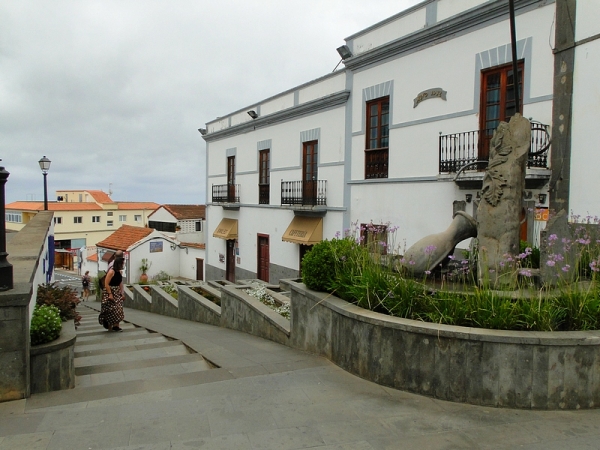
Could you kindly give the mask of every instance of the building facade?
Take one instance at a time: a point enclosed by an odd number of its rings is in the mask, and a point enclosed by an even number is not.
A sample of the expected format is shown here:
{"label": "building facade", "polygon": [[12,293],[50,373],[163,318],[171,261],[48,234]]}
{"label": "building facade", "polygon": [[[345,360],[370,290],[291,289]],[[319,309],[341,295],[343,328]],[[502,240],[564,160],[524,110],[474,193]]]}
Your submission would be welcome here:
{"label": "building facade", "polygon": [[313,242],[373,223],[369,230],[381,239],[393,227],[396,241],[388,234],[388,245],[409,246],[426,235],[443,231],[460,209],[476,217],[484,170],[487,165],[491,135],[501,121],[508,121],[518,109],[532,124],[532,137],[521,216],[521,238],[536,245],[550,209],[566,209],[582,214],[600,211],[600,204],[588,194],[598,190],[598,177],[594,176],[597,138],[591,131],[597,117],[598,84],[593,81],[598,69],[598,26],[593,19],[600,11],[600,3],[569,0],[515,0],[516,77],[513,64],[508,1],[467,0],[427,0],[351,36],[339,50],[346,68],[207,123],[201,131],[207,144],[207,192],[212,194],[208,205],[207,278],[260,278],[272,281],[300,274],[300,257]]}
{"label": "building facade", "polygon": [[[57,202],[48,202],[48,210],[54,212],[55,240],[57,249],[75,249],[94,245],[107,237],[122,225],[141,227],[147,226],[148,216],[160,206],[155,202],[121,202],[113,201],[108,194],[97,190],[86,190],[72,191],[62,190],[56,192]],[[7,229],[17,231],[24,227],[37,213],[44,210],[44,203],[32,201],[18,201],[6,205],[6,223]]]}

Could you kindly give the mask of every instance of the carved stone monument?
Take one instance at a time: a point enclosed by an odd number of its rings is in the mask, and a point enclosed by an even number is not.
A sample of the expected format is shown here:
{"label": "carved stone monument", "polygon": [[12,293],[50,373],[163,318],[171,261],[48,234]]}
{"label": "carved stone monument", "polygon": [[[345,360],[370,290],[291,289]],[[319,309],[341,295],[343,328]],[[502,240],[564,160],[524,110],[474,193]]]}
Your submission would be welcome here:
{"label": "carved stone monument", "polygon": [[482,199],[477,212],[477,224],[479,245],[478,274],[480,283],[492,283],[513,284],[515,278],[504,270],[504,262],[509,256],[519,254],[519,240],[520,218],[525,180],[527,158],[531,140],[531,131],[530,122],[519,114],[514,114],[509,123],[501,122],[490,141],[489,164],[484,175],[481,195]]}

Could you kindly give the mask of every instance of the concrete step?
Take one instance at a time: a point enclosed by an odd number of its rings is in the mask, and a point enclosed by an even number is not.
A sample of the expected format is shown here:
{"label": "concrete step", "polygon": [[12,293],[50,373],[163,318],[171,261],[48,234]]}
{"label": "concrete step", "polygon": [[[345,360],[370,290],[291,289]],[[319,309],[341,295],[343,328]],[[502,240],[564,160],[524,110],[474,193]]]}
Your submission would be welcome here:
{"label": "concrete step", "polygon": [[[124,321],[121,325],[122,332],[107,331],[98,324],[97,318],[100,305],[96,304],[93,310],[91,305],[79,306],[78,311],[82,318],[77,330],[77,338],[75,346],[75,388],[64,398],[63,403],[71,403],[93,399],[117,397],[122,395],[168,389],[177,386],[187,386],[205,382],[232,378],[230,373],[214,367],[199,354],[190,349],[180,341]],[[49,392],[46,401],[53,397]]]}

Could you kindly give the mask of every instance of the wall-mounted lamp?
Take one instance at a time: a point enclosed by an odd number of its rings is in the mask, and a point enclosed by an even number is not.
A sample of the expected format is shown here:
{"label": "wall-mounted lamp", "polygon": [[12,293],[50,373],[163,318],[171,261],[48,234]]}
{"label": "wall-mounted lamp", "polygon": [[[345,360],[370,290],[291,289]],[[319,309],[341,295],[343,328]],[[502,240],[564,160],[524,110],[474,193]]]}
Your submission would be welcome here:
{"label": "wall-mounted lamp", "polygon": [[201,134],[202,135],[206,135],[207,133],[207,129],[203,128],[199,128],[198,130]]}
{"label": "wall-mounted lamp", "polygon": [[176,250],[177,246],[176,244],[172,243],[170,245],[171,250],[174,251]]}
{"label": "wall-mounted lamp", "polygon": [[467,203],[471,203],[473,197],[472,194],[469,193],[465,195],[465,199]]}
{"label": "wall-mounted lamp", "polygon": [[342,45],[336,49],[341,58],[344,60],[353,56],[353,55],[348,46],[346,45]]}
{"label": "wall-mounted lamp", "polygon": [[255,119],[259,117],[259,116],[256,111],[252,110],[251,110],[247,112],[249,116],[253,119]]}
{"label": "wall-mounted lamp", "polygon": [[540,193],[538,196],[539,202],[541,204],[545,204],[547,196],[548,195],[544,193]]}

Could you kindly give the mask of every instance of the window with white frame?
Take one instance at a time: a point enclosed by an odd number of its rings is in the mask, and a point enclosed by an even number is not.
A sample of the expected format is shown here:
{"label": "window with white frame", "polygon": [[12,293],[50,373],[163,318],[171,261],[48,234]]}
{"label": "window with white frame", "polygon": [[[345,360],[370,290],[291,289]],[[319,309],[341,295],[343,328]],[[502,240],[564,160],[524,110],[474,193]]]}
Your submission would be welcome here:
{"label": "window with white frame", "polygon": [[5,219],[7,222],[18,223],[22,223],[22,214],[20,213],[10,213],[8,211],[5,215]]}
{"label": "window with white frame", "polygon": [[107,216],[113,216],[113,212],[107,212]]}
{"label": "window with white frame", "polygon": [[54,224],[62,224],[62,217],[54,217],[53,220],[54,220]]}
{"label": "window with white frame", "polygon": [[83,220],[82,216],[75,216],[74,219],[74,223],[77,224],[81,224],[82,222],[82,218]]}
{"label": "window with white frame", "polygon": [[196,221],[195,226],[195,231],[200,232],[202,231],[202,221]]}
{"label": "window with white frame", "polygon": [[142,220],[142,216],[140,215],[134,215],[134,221],[137,222],[141,222]]}
{"label": "window with white frame", "polygon": [[127,220],[127,215],[119,215],[119,221],[122,222],[126,222]]}
{"label": "window with white frame", "polygon": [[110,227],[114,226],[113,225],[113,221],[112,220],[108,220],[107,222],[107,226]]}
{"label": "window with white frame", "polygon": [[95,223],[99,223],[100,221],[100,216],[92,216],[92,222]]}

